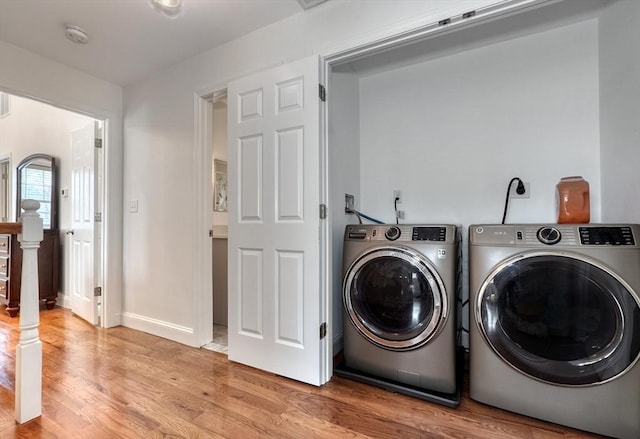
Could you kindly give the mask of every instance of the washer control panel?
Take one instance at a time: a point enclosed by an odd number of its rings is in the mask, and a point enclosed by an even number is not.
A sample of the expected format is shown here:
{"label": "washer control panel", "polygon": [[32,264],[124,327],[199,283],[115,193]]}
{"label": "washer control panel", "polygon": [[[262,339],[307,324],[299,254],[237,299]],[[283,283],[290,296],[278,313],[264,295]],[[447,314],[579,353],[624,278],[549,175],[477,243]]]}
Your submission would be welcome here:
{"label": "washer control panel", "polygon": [[413,241],[446,241],[446,227],[413,227],[412,238]]}
{"label": "washer control panel", "polygon": [[451,242],[455,241],[456,237],[457,226],[451,225],[407,225],[403,224],[395,225],[377,225],[364,224],[360,225],[347,225],[345,232],[345,240],[354,241],[387,241],[410,242],[414,241],[429,242]]}

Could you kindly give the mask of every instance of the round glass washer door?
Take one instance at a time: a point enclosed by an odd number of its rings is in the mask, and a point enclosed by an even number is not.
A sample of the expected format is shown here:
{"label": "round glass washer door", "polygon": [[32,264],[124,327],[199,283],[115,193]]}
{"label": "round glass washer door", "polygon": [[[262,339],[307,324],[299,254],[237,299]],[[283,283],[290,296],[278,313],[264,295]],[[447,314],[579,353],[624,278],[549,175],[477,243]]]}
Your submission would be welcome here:
{"label": "round glass washer door", "polygon": [[400,351],[414,349],[427,343],[441,331],[447,316],[448,307],[444,286],[431,262],[419,252],[399,246],[397,247],[379,247],[368,251],[353,262],[346,272],[343,287],[344,306],[351,322],[366,339],[383,348]]}
{"label": "round glass washer door", "polygon": [[596,262],[580,255],[537,253],[530,253],[509,259],[495,268],[482,285],[476,303],[476,319],[481,333],[492,348],[507,364],[521,372],[540,381],[567,386],[584,386],[598,384],[611,380],[630,369],[638,359],[640,348],[640,310],[635,294],[622,279]]}

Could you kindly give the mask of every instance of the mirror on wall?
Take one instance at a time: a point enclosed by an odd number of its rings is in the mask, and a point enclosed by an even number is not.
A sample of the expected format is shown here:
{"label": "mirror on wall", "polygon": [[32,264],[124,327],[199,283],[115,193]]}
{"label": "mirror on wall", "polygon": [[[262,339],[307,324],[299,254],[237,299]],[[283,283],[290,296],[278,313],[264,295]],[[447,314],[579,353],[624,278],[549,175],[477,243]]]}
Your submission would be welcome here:
{"label": "mirror on wall", "polygon": [[16,184],[17,188],[16,207],[16,212],[20,215],[22,211],[21,206],[22,200],[27,199],[37,200],[40,204],[38,212],[43,221],[44,230],[57,229],[57,184],[56,161],[54,157],[44,154],[35,154],[27,157],[19,163],[17,167]]}

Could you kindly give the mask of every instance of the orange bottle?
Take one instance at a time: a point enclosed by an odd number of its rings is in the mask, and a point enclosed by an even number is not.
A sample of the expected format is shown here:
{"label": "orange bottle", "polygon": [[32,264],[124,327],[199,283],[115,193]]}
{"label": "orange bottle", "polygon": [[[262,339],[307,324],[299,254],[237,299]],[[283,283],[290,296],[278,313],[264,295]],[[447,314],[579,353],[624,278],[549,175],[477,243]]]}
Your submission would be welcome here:
{"label": "orange bottle", "polygon": [[558,217],[557,221],[559,224],[568,223],[588,223],[590,220],[590,204],[589,183],[580,176],[563,177],[556,186],[556,193],[558,204]]}

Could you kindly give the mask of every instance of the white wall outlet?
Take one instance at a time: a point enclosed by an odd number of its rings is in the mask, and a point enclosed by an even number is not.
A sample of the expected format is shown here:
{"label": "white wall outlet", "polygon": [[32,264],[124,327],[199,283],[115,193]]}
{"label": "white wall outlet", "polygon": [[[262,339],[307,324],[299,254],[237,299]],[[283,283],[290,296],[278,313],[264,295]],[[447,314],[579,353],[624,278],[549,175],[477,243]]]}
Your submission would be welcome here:
{"label": "white wall outlet", "polygon": [[354,195],[349,194],[345,194],[345,213],[348,214],[352,213],[352,212],[354,208]]}
{"label": "white wall outlet", "polygon": [[394,203],[398,203],[398,204],[402,203],[402,191],[400,190],[393,190],[393,197]]}
{"label": "white wall outlet", "polygon": [[514,199],[517,198],[523,199],[526,198],[530,198],[530,183],[528,182],[523,182],[523,184],[525,188],[525,192],[522,194],[518,194],[517,191],[517,183],[514,182],[511,188],[510,194],[510,198]]}

